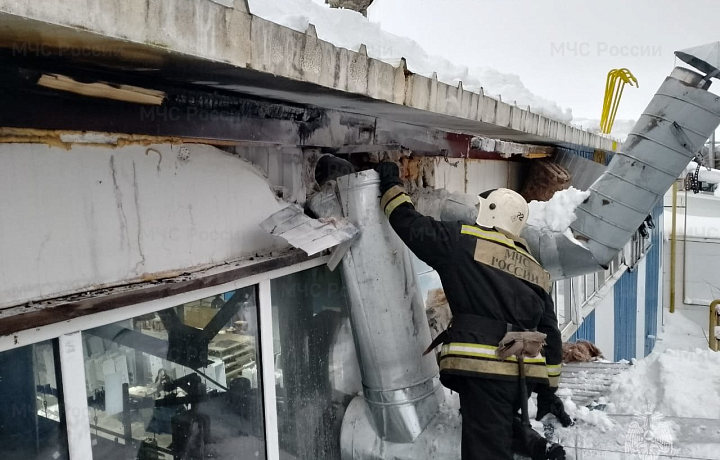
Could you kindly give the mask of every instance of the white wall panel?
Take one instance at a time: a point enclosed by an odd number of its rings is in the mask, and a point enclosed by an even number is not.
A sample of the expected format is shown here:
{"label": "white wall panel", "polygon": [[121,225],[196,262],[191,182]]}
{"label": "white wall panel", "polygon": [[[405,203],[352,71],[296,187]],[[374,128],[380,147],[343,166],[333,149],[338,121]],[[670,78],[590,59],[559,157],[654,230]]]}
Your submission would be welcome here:
{"label": "white wall panel", "polygon": [[285,245],[282,241],[265,234],[257,224],[281,207],[263,175],[248,162],[212,147],[201,145],[173,146],[169,145],[110,147],[76,146],[68,150],[37,144],[5,144],[0,146],[0,308],[40,298],[62,295],[101,286],[148,278],[209,264],[215,264]]}

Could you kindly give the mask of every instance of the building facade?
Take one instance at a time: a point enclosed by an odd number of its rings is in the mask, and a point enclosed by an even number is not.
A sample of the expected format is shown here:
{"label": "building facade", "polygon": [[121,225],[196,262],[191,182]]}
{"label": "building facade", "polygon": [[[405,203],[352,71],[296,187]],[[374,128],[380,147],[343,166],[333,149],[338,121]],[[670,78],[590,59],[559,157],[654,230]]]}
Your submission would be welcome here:
{"label": "building facade", "polygon": [[[577,163],[572,176],[589,184],[605,166],[616,143],[480,94],[472,93],[370,58],[363,46],[356,53],[319,40],[312,27],[302,34],[252,16],[244,2],[178,1],[175,9],[160,1],[103,2],[92,0],[21,2],[0,0],[0,39],[3,109],[0,113],[0,417],[0,451],[7,459],[182,459],[196,458],[339,459],[343,415],[353,397],[363,391],[346,290],[338,271],[327,268],[330,252],[308,255],[267,234],[258,224],[289,203],[301,206],[318,190],[314,167],[320,155],[334,154],[362,168],[385,154],[403,157],[403,176],[412,184],[473,194],[495,187],[521,188],[531,164],[539,157]],[[612,359],[638,357],[651,334],[653,277],[660,267],[650,257],[659,233],[649,243],[638,240],[606,272],[556,283],[555,296],[565,338],[583,337],[614,345]],[[434,284],[432,271],[416,266],[429,290]],[[480,148],[471,146],[475,135],[491,140]],[[631,350],[624,347],[626,333],[635,337]]]}

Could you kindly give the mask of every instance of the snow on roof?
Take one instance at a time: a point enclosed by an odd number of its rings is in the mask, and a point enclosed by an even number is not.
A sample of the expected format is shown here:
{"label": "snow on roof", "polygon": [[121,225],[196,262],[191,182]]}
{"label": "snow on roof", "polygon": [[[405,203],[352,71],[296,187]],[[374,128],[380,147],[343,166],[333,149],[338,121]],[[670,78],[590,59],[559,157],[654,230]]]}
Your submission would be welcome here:
{"label": "snow on roof", "polygon": [[[616,119],[613,125],[610,136],[624,142],[628,135],[638,120],[626,119]],[[576,118],[574,117],[571,124],[576,127],[582,128],[591,132],[598,134],[600,134],[600,119]]]}
{"label": "snow on roof", "polygon": [[572,109],[563,109],[555,102],[534,94],[525,87],[519,76],[500,72],[496,69],[481,67],[471,69],[466,66],[457,65],[444,58],[430,55],[414,40],[384,31],[379,24],[374,23],[355,11],[343,9],[333,9],[312,0],[248,0],[251,13],[265,19],[301,32],[306,31],[309,24],[314,24],[318,38],[340,47],[355,51],[359,49],[362,44],[366,45],[368,56],[396,66],[400,63],[401,57],[406,59],[408,69],[417,74],[430,78],[435,72],[439,81],[456,86],[461,80],[464,89],[478,93],[482,88],[485,95],[501,98],[506,103],[516,102],[519,107],[530,107],[532,112],[568,124],[572,119]]}

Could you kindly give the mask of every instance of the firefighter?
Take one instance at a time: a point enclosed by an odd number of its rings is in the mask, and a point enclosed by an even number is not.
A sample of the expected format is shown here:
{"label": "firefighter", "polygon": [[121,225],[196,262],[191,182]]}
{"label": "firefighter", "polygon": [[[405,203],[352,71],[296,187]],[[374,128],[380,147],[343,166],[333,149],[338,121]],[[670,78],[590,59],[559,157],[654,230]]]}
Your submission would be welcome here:
{"label": "firefighter", "polygon": [[513,437],[526,439],[525,451],[535,460],[565,458],[564,450],[558,444],[549,444],[541,437],[523,435],[517,414],[521,404],[518,363],[516,358],[501,359],[498,355],[498,346],[508,332],[535,331],[545,335],[544,357],[539,354],[525,359],[525,375],[529,390],[537,393],[540,407],[546,408],[560,400],[555,395],[560,375],[562,344],[553,302],[549,292],[551,285],[550,277],[528,251],[526,243],[519,236],[530,212],[527,202],[516,192],[506,189],[492,190],[479,195],[479,210],[476,225],[439,221],[416,212],[410,197],[406,194],[395,163],[384,161],[376,167],[381,179],[381,206],[395,232],[415,255],[436,270],[442,282],[453,317],[451,326],[434,341],[429,350],[443,343],[439,360],[442,384],[459,394],[462,418],[462,460],[509,460],[513,458]]}

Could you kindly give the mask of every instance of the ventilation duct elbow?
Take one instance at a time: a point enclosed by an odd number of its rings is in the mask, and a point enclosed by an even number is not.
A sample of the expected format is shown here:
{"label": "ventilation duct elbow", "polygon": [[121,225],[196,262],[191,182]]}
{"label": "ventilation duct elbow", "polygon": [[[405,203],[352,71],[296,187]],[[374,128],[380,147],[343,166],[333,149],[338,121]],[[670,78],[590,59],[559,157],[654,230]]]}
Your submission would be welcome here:
{"label": "ventilation duct elbow", "polygon": [[667,77],[625,141],[622,152],[616,154],[607,169],[590,188],[590,197],[576,209],[577,219],[570,225],[573,231],[587,239],[587,245],[595,260],[601,265],[606,266],[627,243],[657,202],[661,198],[720,123],[720,97],[707,91],[708,83],[702,75],[679,66]]}

